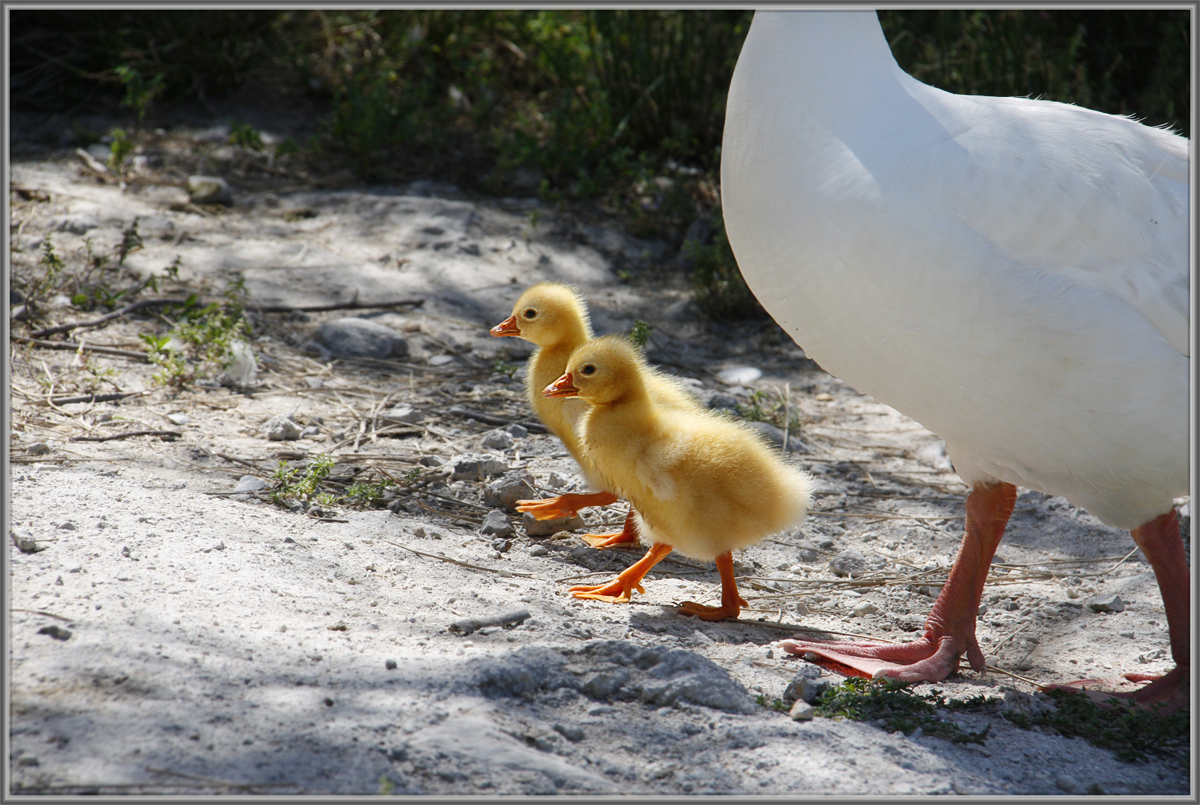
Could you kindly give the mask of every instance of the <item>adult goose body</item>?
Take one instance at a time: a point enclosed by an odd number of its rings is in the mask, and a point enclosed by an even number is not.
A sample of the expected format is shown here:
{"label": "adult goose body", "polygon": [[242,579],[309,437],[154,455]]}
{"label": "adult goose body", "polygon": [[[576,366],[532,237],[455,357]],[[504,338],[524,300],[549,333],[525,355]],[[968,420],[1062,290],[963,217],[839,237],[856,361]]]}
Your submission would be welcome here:
{"label": "adult goose body", "polygon": [[1020,486],[1064,497],[1110,525],[1129,530],[1158,575],[1177,669],[1132,695],[1139,701],[1187,701],[1190,583],[1173,499],[1188,493],[1189,308],[1188,141],[1168,131],[1068,104],[1028,99],[954,95],[923,84],[899,69],[873,11],[758,12],[748,33],[729,91],[721,166],[722,198],[728,237],[745,280],[767,310],[822,368],[916,420],[942,438],[957,473],[971,488],[963,547],[919,641],[898,647],[788,641],[783,645],[871,675],[935,681],[953,672],[962,653],[977,671],[985,664],[975,637],[975,616],[986,574]]}

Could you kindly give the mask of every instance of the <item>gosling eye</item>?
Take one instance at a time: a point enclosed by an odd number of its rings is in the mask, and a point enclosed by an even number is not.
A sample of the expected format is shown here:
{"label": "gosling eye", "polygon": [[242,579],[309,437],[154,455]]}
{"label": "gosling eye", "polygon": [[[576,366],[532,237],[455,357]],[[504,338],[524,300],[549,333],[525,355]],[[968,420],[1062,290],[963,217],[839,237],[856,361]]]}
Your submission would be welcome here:
{"label": "gosling eye", "polygon": [[587,364],[582,367],[580,371],[582,375],[587,376],[593,375],[596,371],[596,367],[591,364]]}
{"label": "gosling eye", "polygon": [[532,319],[536,317],[537,313],[536,309],[532,308],[528,308],[523,312],[523,316],[527,319]]}

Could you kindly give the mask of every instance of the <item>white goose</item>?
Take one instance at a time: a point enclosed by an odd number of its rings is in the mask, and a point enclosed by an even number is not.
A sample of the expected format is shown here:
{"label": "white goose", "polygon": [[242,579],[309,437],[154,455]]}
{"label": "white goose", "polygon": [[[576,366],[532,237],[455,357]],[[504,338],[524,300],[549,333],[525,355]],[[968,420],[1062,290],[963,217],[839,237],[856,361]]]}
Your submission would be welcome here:
{"label": "white goose", "polygon": [[737,63],[728,98],[721,170],[724,216],[730,243],[746,281],[767,310],[822,367],[941,435],[957,472],[970,487],[964,544],[919,642],[896,646],[786,641],[783,647],[875,676],[936,682],[955,670],[962,652],[977,672],[985,666],[975,635],[975,619],[986,573],[1014,504],[1017,485],[1061,496],[1131,534],[1158,576],[1177,668],[1130,697],[1180,706],[1189,700],[1189,575],[1173,499],[1189,490],[1189,141],[1169,132],[1075,106],[1038,100],[955,95],[924,85],[899,69],[873,11],[758,12]]}

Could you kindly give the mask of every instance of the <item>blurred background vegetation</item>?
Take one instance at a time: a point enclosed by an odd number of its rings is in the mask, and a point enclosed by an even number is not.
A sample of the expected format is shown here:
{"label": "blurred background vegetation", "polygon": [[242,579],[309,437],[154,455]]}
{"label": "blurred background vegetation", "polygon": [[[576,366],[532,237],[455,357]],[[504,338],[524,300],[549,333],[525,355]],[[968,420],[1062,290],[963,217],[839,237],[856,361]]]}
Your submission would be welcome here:
{"label": "blurred background vegetation", "polygon": [[[222,97],[252,98],[263,109],[311,110],[308,128],[276,146],[281,155],[353,171],[361,182],[392,182],[433,178],[486,194],[538,193],[546,203],[595,205],[621,218],[633,235],[661,238],[684,251],[704,309],[721,316],[754,315],[757,307],[744,291],[721,230],[717,182],[725,92],[752,14],[749,10],[203,10],[34,10],[10,11],[11,110],[65,116],[107,108],[128,117],[122,124],[134,133],[167,124],[183,107],[209,107]],[[957,93],[1043,97],[1135,117],[1190,135],[1190,26],[1188,10],[883,10],[880,21],[902,68],[926,83]],[[242,126],[237,136],[252,145],[256,134]]]}

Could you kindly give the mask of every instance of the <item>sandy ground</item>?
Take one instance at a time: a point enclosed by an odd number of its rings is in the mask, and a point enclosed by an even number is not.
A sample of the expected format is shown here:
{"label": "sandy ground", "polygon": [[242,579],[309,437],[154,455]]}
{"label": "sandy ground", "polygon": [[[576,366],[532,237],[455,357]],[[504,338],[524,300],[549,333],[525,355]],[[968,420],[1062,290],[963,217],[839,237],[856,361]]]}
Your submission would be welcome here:
{"label": "sandy ground", "polygon": [[[216,294],[240,276],[252,303],[288,306],[420,299],[422,305],[256,316],[253,345],[259,371],[253,388],[157,386],[151,366],[118,356],[12,345],[8,526],[34,553],[10,543],[7,572],[10,794],[726,794],[730,795],[1081,794],[1185,795],[1193,788],[1189,768],[1174,758],[1128,764],[1078,738],[1019,729],[997,714],[950,716],[972,731],[991,725],[983,746],[886,731],[878,723],[822,718],[798,722],[771,707],[806,663],[771,645],[805,627],[897,640],[915,637],[961,538],[964,490],[933,433],[824,373],[771,324],[712,325],[693,315],[684,281],[647,263],[672,257],[666,244],[629,238],[614,226],[540,210],[533,199],[476,199],[433,184],[332,190],[234,185],[236,204],[227,212],[191,207],[180,187],[99,182],[68,152],[13,160],[13,262],[36,263],[43,237],[69,216],[98,219],[84,234],[54,231],[53,246],[79,264],[87,246],[110,249],[135,217],[146,244],[125,262],[134,276],[160,275],[179,256],[179,283],[159,291]],[[480,532],[485,480],[453,479],[439,462],[487,454],[549,492],[582,484],[571,460],[554,437],[533,431],[498,450],[482,442],[504,423],[532,422],[519,381],[529,345],[488,335],[524,287],[547,278],[576,283],[588,297],[598,332],[626,332],[637,317],[651,324],[650,358],[705,396],[763,391],[799,415],[802,448],[788,458],[817,479],[813,512],[802,527],[739,552],[736,573],[750,607],[737,622],[701,623],[674,612],[680,600],[715,601],[720,586],[712,564],[670,558],[648,575],[645,593],[626,606],[575,600],[568,585],[617,574],[641,553],[591,550],[575,534],[529,537],[518,514],[507,546]],[[989,672],[962,672],[933,687],[956,699],[984,693],[1026,712],[1048,705],[1033,684],[1170,668],[1165,619],[1152,572],[1128,537],[1059,499],[1023,490],[984,597],[978,629]],[[272,483],[277,465],[325,453],[346,473],[421,471],[427,482],[390,509],[290,512],[259,495],[233,493],[243,475]],[[301,349],[319,323],[357,315],[394,328],[408,340],[408,356],[378,361],[321,359]],[[163,329],[153,318],[122,317],[101,328],[75,332],[89,344],[139,351],[138,332]],[[280,413],[317,428],[311,439],[267,441],[262,425]],[[846,549],[857,549],[875,568],[856,580],[834,575],[829,561]],[[49,405],[45,398],[79,390],[145,392],[119,401]],[[735,389],[716,375],[737,365],[760,369],[762,377]],[[397,427],[380,414],[399,403],[414,407],[416,422]],[[454,623],[515,612],[510,624],[452,630]],[[589,524],[621,522],[625,509],[585,512]],[[1119,594],[1123,612],[1095,613],[1089,602]],[[136,429],[174,434],[90,441]],[[48,322],[96,316],[59,308]],[[459,414],[482,411],[500,426]],[[854,617],[863,600],[877,612]]]}

